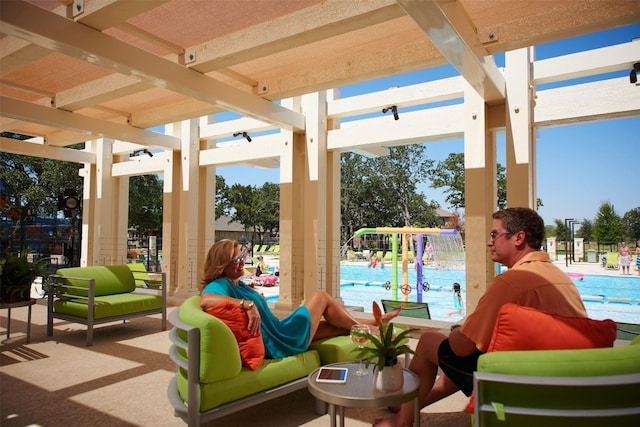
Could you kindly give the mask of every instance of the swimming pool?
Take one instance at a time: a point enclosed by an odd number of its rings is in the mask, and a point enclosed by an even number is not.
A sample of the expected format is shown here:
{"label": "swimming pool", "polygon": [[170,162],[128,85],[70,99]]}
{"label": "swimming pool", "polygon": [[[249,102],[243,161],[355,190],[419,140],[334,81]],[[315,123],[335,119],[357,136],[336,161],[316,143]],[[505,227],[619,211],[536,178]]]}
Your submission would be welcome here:
{"label": "swimming pool", "polygon": [[[636,276],[621,277],[600,275],[575,275],[571,276],[581,295],[590,318],[597,319],[609,318],[619,322],[640,324],[640,277]],[[428,303],[432,319],[455,322],[461,319],[462,315],[456,313],[447,318],[447,313],[454,308],[452,285],[455,281],[460,283],[463,306],[466,311],[466,287],[465,272],[461,270],[440,270],[429,268],[423,269],[423,283],[429,283],[428,292],[416,289],[416,271],[411,267],[408,272],[408,281],[412,289],[407,298],[408,301],[418,301],[418,293],[421,292],[421,301]],[[365,312],[372,312],[372,300],[380,303],[380,299],[395,299],[392,291],[385,288],[385,281],[391,281],[392,269],[388,266],[381,268],[369,268],[364,265],[342,265],[340,269],[341,281],[341,296],[345,305],[363,307]],[[398,282],[402,283],[402,269],[398,268]],[[403,295],[398,289],[396,298],[402,301]],[[275,302],[278,297],[269,297],[269,302]]]}
{"label": "swimming pool", "polygon": [[[621,277],[598,275],[571,276],[583,298],[585,306],[590,317],[596,319],[610,318],[618,322],[640,323],[640,277],[629,276]],[[370,268],[366,266],[344,265],[340,268],[341,280],[341,297],[346,305],[363,307],[366,312],[371,312],[372,300],[393,299],[392,290],[385,289],[385,282],[391,280],[392,273],[390,267],[380,268]],[[463,302],[466,301],[466,293],[465,272],[461,270],[440,270],[425,268],[423,272],[423,283],[429,283],[429,291],[422,291],[421,301],[428,302],[432,319],[457,321],[463,316],[455,314],[448,318],[445,314],[453,309],[453,299],[452,284],[456,282],[460,283]],[[411,268],[408,272],[408,281],[412,289],[408,296],[408,301],[417,301],[419,291],[416,287],[416,271]],[[397,281],[402,282],[402,272],[399,268]],[[403,296],[398,290],[397,299],[402,300]]]}

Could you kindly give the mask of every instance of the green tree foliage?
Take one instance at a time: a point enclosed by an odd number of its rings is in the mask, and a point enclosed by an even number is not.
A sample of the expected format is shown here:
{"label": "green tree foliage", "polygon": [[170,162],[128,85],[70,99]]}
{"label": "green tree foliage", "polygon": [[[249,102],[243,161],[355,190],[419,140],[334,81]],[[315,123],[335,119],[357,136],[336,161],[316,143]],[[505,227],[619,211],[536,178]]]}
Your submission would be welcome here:
{"label": "green tree foliage", "polygon": [[558,241],[572,240],[570,238],[570,234],[569,229],[568,229],[563,221],[558,219],[555,219],[555,221],[556,237]]}
{"label": "green tree foliage", "polygon": [[229,208],[226,214],[230,215],[234,220],[244,225],[245,232],[253,231],[253,236],[252,241],[256,241],[255,236],[259,235],[261,242],[265,234],[272,236],[277,234],[279,227],[279,184],[265,183],[262,187],[258,188],[249,185],[245,186],[239,184],[235,184],[228,188],[226,192],[226,197]]}
{"label": "green tree foliage", "polygon": [[591,242],[593,239],[593,222],[588,219],[584,218],[581,223],[579,231],[576,233],[578,237],[584,238],[584,242]]}
{"label": "green tree foliage", "polygon": [[140,234],[145,235],[161,235],[162,223],[163,197],[163,183],[157,175],[144,175],[140,176],[132,176],[129,181],[129,213],[128,226],[137,229]]}
{"label": "green tree foliage", "polygon": [[612,243],[621,241],[623,236],[622,220],[615,211],[613,205],[607,202],[601,204],[596,216],[594,223],[594,236],[597,241],[601,243]]}
{"label": "green tree foliage", "polygon": [[224,215],[228,213],[230,206],[230,202],[228,198],[228,193],[229,189],[224,178],[222,176],[216,175],[215,207],[215,218],[217,219]]}
{"label": "green tree foliage", "polygon": [[[77,174],[81,166],[76,163],[64,162],[50,159],[11,154],[2,152],[0,156],[0,180],[2,187],[3,204],[2,208],[3,214],[11,210],[20,213],[22,219],[26,218],[30,212],[32,217],[39,216],[55,216],[58,210],[58,198],[63,195],[65,189],[71,189],[81,196],[82,192],[82,178]],[[70,148],[78,148],[77,145]]]}
{"label": "green tree foliage", "polygon": [[266,236],[271,237],[276,236],[279,229],[280,213],[279,207],[280,199],[280,185],[268,182],[254,192],[254,200],[253,204],[255,212],[258,214],[255,230],[259,237],[259,241],[262,242]]}
{"label": "green tree foliage", "polygon": [[[82,192],[82,179],[78,174],[80,164],[27,156],[17,155],[1,152],[0,157],[0,205],[1,215],[14,221],[13,230],[3,229],[0,238],[2,248],[17,247],[22,250],[24,242],[24,227],[32,222],[34,218],[43,216],[56,217],[58,210],[58,201],[63,195],[65,190],[74,190],[81,198]],[[47,235],[46,238],[50,243],[57,238]]]}
{"label": "green tree foliage", "polygon": [[624,235],[628,242],[635,242],[640,240],[640,206],[625,213],[622,219],[622,222],[624,230]]}
{"label": "green tree foliage", "polygon": [[427,202],[422,194],[417,193],[417,184],[425,180],[433,161],[426,158],[424,144],[390,148],[390,156],[371,159],[354,153],[344,153],[341,157],[341,211],[343,228],[341,240],[346,241],[360,228],[389,226],[393,227],[410,226],[438,226],[440,219],[436,216],[435,209],[440,206],[434,202]]}
{"label": "green tree foliage", "polygon": [[[449,205],[456,209],[465,208],[465,178],[464,157],[464,153],[450,153],[448,157],[443,161],[438,162],[435,166],[427,171],[428,178],[431,180],[431,188],[442,189],[445,195],[445,199]],[[497,181],[498,185],[497,192],[497,205],[500,210],[506,208],[506,178],[505,169],[499,162],[497,165]]]}

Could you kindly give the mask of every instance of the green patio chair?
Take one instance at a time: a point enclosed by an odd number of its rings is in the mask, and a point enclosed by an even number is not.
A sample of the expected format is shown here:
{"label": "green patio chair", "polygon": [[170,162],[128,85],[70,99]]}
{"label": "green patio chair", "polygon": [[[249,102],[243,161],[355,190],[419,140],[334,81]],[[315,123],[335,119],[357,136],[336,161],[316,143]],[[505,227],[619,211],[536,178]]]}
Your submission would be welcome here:
{"label": "green patio chair", "polygon": [[618,253],[616,252],[608,252],[606,255],[606,269],[609,270],[617,270],[619,269],[618,258]]}
{"label": "green patio chair", "polygon": [[383,299],[381,300],[385,313],[387,313],[399,306],[403,308],[400,313],[400,316],[415,318],[426,319],[431,319],[428,303],[424,302],[396,301]]}

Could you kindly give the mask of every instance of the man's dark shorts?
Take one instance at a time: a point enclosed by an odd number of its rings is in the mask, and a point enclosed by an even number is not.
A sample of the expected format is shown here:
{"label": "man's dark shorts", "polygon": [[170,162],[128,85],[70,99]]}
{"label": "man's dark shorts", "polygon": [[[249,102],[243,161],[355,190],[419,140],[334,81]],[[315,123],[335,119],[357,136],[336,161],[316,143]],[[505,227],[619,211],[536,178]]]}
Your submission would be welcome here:
{"label": "man's dark shorts", "polygon": [[473,374],[477,369],[477,363],[479,356],[483,354],[479,351],[464,357],[457,356],[450,347],[449,340],[445,339],[439,347],[438,352],[439,366],[449,379],[458,386],[461,391],[467,396],[470,396],[473,389]]}

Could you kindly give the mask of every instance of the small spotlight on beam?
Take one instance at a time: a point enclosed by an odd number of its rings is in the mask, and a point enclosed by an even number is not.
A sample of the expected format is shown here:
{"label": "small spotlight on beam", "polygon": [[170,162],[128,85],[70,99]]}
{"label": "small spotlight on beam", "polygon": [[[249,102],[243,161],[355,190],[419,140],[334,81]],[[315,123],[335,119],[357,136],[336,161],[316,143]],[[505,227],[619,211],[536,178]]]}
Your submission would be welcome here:
{"label": "small spotlight on beam", "polygon": [[640,72],[640,62],[636,62],[638,63],[634,63],[633,68],[630,73],[629,77],[631,82],[629,83],[638,85],[637,83],[638,79],[638,75]]}
{"label": "small spotlight on beam", "polygon": [[233,134],[233,137],[242,136],[249,142],[253,141],[252,140],[252,139],[248,134],[248,133],[244,131],[242,132],[237,132]]}
{"label": "small spotlight on beam", "polygon": [[393,106],[385,108],[382,109],[382,113],[385,114],[390,111],[393,113],[394,120],[399,120],[398,109],[397,111],[397,106]]}

